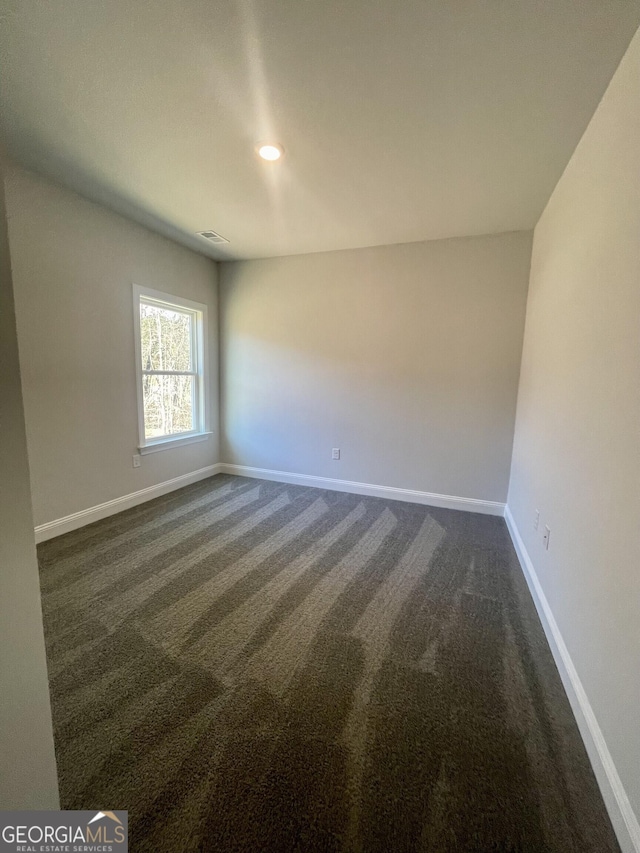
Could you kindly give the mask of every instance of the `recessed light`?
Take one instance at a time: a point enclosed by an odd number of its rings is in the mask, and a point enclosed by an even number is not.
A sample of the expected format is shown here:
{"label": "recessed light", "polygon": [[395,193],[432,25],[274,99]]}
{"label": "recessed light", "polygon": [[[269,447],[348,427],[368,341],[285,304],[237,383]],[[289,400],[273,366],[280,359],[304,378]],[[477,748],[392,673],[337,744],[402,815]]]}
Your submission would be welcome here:
{"label": "recessed light", "polygon": [[275,144],[261,144],[258,148],[258,153],[261,158],[268,161],[275,161],[281,158],[284,152],[282,146]]}

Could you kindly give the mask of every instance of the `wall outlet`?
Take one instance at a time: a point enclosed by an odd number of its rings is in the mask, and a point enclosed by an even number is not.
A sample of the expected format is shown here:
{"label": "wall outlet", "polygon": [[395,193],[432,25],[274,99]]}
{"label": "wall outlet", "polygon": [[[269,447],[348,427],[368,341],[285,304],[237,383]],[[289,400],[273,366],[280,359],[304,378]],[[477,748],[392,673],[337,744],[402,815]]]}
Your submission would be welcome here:
{"label": "wall outlet", "polygon": [[536,510],[535,513],[533,528],[537,531],[539,527],[540,514],[539,510]]}
{"label": "wall outlet", "polygon": [[332,460],[340,460],[340,449],[338,448],[333,448],[332,451]]}
{"label": "wall outlet", "polygon": [[134,468],[138,468],[141,467],[141,458],[140,454],[134,454],[132,458],[132,463]]}
{"label": "wall outlet", "polygon": [[550,528],[547,526],[545,526],[543,539],[545,550],[549,550],[550,532]]}

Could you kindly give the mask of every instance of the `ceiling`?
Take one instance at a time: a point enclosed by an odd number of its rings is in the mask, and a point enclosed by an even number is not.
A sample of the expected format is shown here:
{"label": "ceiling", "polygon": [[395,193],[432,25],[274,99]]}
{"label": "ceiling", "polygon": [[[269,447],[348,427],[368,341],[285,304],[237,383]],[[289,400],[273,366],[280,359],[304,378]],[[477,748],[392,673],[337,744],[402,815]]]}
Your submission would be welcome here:
{"label": "ceiling", "polygon": [[[639,0],[293,0],[0,0],[1,101],[3,133],[10,152],[19,162],[214,258],[254,258],[533,228],[640,21]],[[274,165],[259,160],[254,150],[259,140],[282,143],[286,156]],[[231,242],[216,248],[193,232],[213,228]]]}

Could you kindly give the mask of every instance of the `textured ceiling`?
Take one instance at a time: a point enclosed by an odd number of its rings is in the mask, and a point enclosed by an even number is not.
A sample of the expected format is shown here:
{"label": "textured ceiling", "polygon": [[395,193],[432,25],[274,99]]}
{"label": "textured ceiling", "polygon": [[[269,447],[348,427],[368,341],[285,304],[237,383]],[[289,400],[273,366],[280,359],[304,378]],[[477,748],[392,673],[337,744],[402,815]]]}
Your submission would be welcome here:
{"label": "textured ceiling", "polygon": [[[22,163],[213,257],[260,257],[533,228],[640,21],[640,3],[628,0],[233,0],[0,0],[1,101],[3,130],[11,154]],[[265,164],[254,155],[257,141],[281,142],[287,153],[279,164]],[[202,242],[193,232],[212,228],[232,241],[221,249]]]}

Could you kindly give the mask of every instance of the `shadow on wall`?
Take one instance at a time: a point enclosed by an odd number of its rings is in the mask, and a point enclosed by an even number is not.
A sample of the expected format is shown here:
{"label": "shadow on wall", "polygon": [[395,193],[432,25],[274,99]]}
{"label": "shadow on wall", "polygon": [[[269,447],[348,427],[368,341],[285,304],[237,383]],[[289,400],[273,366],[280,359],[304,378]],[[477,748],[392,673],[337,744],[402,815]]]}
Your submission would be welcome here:
{"label": "shadow on wall", "polygon": [[[221,355],[223,462],[503,502],[506,497],[514,424],[530,251],[530,234],[516,234],[385,247],[222,265],[221,275]],[[332,464],[331,447],[342,447],[341,461]]]}

